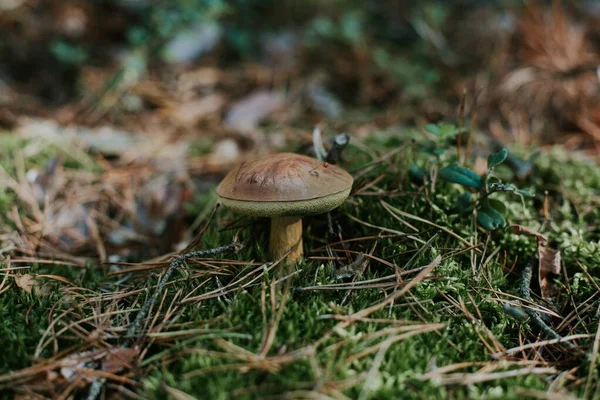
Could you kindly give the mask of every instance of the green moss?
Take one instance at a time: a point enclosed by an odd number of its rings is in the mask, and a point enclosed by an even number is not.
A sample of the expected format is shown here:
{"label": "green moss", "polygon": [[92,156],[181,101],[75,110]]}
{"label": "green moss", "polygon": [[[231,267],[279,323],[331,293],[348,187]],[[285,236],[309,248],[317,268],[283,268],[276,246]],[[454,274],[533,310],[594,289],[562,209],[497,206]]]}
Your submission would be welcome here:
{"label": "green moss", "polygon": [[[474,230],[473,215],[450,214],[455,198],[464,189],[438,181],[435,187],[398,180],[393,159],[368,172],[367,181],[389,171],[378,185],[383,191],[401,189],[400,195],[383,198],[390,206],[446,228],[468,242],[486,243],[484,258],[479,254],[472,264],[471,252],[452,255],[466,245],[430,224],[406,218],[403,224],[384,208],[376,196],[357,196],[332,213],[336,228],[340,228],[344,239],[375,235],[381,230],[357,222],[356,218],[378,227],[410,233],[420,238],[420,242],[405,236],[349,243],[348,250],[369,252],[376,241],[375,256],[395,264],[399,268],[424,266],[439,254],[445,258],[432,276],[415,287],[408,295],[369,317],[375,318],[446,324],[435,332],[422,333],[390,345],[369,387],[369,398],[444,399],[522,399],[521,389],[547,391],[553,380],[531,375],[473,384],[441,386],[432,381],[418,379],[434,365],[443,366],[461,362],[488,362],[491,354],[481,338],[488,337],[484,326],[507,348],[520,345],[522,339],[537,341],[535,329],[511,319],[503,310],[500,293],[519,295],[519,269],[536,251],[535,239],[514,235],[509,228],[490,233]],[[267,285],[278,276],[276,272],[243,289],[208,300],[180,304],[176,330],[205,329],[194,336],[153,345],[147,354],[139,377],[141,397],[155,399],[164,398],[166,385],[200,397],[214,399],[275,397],[292,390],[323,390],[371,371],[376,352],[348,363],[348,358],[384,341],[388,336],[372,339],[368,335],[396,325],[373,322],[357,322],[331,336],[310,355],[283,363],[275,370],[256,368],[242,370],[234,365],[245,360],[228,358],[216,338],[220,338],[255,354],[260,351],[267,322],[275,315],[267,289],[264,316],[261,303],[262,282]],[[507,205],[509,221],[541,230],[563,254],[570,290],[562,291],[555,303],[566,306],[558,311],[564,316],[573,310],[571,304],[581,304],[596,291],[577,263],[593,272],[600,266],[599,232],[594,222],[599,214],[600,170],[594,163],[556,151],[539,157],[533,185],[538,197],[521,202],[517,197],[500,194],[495,197]],[[380,302],[392,289],[304,291],[295,288],[333,283],[327,261],[309,259],[300,265],[268,356],[272,357],[313,345],[336,325],[331,315],[348,315]],[[56,292],[47,298],[25,293],[14,285],[0,296],[0,336],[13,351],[0,353],[0,369],[5,372],[31,365],[33,352],[50,319],[74,304],[64,300],[64,292]],[[237,216],[223,209],[205,236],[202,247],[209,248],[231,242],[236,226],[252,225],[240,233],[245,246],[237,255],[225,256],[247,261],[266,261],[267,222],[245,218],[224,230]],[[193,273],[208,268],[191,264],[190,271],[177,271],[172,279],[185,277],[169,288],[166,305],[177,292],[185,294],[202,284],[197,294],[216,289],[257,267],[233,265],[219,276],[192,278]],[[35,266],[30,272],[58,274],[87,289],[107,292],[119,277],[106,277],[101,270]],[[305,245],[309,256],[324,256],[328,253],[309,251],[323,245],[328,225],[323,216],[305,218]],[[369,147],[382,154],[416,136],[416,131],[389,132],[367,140]],[[356,171],[371,161],[369,153],[358,147],[351,147],[344,156]],[[394,274],[391,267],[373,260],[358,281]],[[588,333],[596,329],[595,308],[580,312],[581,319],[574,333]],[[214,196],[203,195],[187,210],[194,214],[210,211]],[[128,287],[143,288],[156,281],[156,273],[135,275]],[[364,388],[360,380],[340,390],[347,396],[356,399]],[[414,162],[429,169],[435,160],[425,153],[413,151]],[[543,191],[549,191],[552,220],[543,221]],[[14,200],[10,192],[0,195],[0,211],[3,216]],[[29,164],[44,165],[55,153],[49,152],[37,160],[25,160]],[[117,303],[120,310],[138,306],[129,297]],[[92,315],[92,308],[82,302],[77,318]],[[84,341],[74,338],[59,343],[60,350]],[[437,233],[436,239],[413,260],[413,256]],[[4,152],[1,163],[11,171],[10,159]],[[583,395],[583,385],[568,388],[576,395]],[[462,301],[474,321],[457,305]],[[578,377],[585,381],[587,374],[584,367]],[[126,324],[124,320],[114,318],[113,324]],[[327,347],[345,340],[337,349]],[[598,385],[598,377],[594,375],[592,385]],[[43,355],[51,355],[50,346]]]}

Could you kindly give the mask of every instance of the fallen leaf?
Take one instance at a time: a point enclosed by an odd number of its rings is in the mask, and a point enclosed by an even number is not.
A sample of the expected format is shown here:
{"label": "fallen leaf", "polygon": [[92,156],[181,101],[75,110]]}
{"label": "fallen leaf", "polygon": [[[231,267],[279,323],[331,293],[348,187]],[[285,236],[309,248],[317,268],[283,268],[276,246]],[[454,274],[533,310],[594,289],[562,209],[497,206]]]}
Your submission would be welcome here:
{"label": "fallen leaf", "polygon": [[223,31],[220,25],[216,23],[208,23],[205,21],[192,27],[178,32],[165,46],[163,52],[163,58],[169,63],[177,64],[182,63],[188,63],[214,49],[218,44],[223,34]]}
{"label": "fallen leaf", "polygon": [[114,374],[131,367],[138,354],[138,350],[122,347],[119,347],[108,350],[101,350],[85,351],[78,353],[72,354],[65,358],[61,362],[60,373],[65,379],[70,380],[74,379],[81,370],[85,369],[101,367],[103,371]]}
{"label": "fallen leaf", "polygon": [[183,93],[195,91],[199,88],[214,87],[220,82],[222,73],[220,69],[212,67],[201,67],[188,71],[183,71],[177,80],[177,92]]}
{"label": "fallen leaf", "polygon": [[138,352],[136,349],[120,347],[111,350],[106,357],[102,362],[102,370],[113,374],[117,373],[125,369],[130,369],[134,361],[138,354]]}
{"label": "fallen leaf", "polygon": [[128,132],[122,131],[109,126],[105,126],[93,129],[81,128],[78,130],[77,139],[84,144],[88,150],[100,153],[107,156],[118,156],[133,148],[138,144],[139,140],[138,138]]}
{"label": "fallen leaf", "polygon": [[75,378],[80,370],[86,368],[95,368],[94,362],[101,356],[97,351],[86,351],[74,354],[67,357],[61,361],[60,373],[65,379],[69,381]]}
{"label": "fallen leaf", "polygon": [[61,162],[60,157],[55,157],[48,162],[43,171],[40,171],[36,169],[32,169],[27,172],[26,177],[30,183],[33,194],[37,202],[41,207],[44,203],[46,195],[50,195],[51,200],[56,188],[60,186],[60,172]]}
{"label": "fallen leaf", "polygon": [[179,105],[174,109],[168,110],[168,113],[177,121],[185,125],[191,125],[199,121],[205,116],[219,112],[225,103],[225,99],[223,95],[217,94],[213,94],[203,98]]}
{"label": "fallen leaf", "polygon": [[14,278],[16,285],[22,289],[27,293],[43,296],[49,295],[52,291],[52,285],[48,284],[43,284],[41,279],[37,278],[37,276],[33,274],[25,274],[21,275],[15,275]]}
{"label": "fallen leaf", "polygon": [[33,288],[36,283],[36,280],[34,276],[30,274],[24,274],[22,275],[15,275],[14,278],[16,285],[28,293],[31,293]]}
{"label": "fallen leaf", "polygon": [[66,204],[46,217],[46,230],[49,232],[47,236],[52,242],[66,248],[76,248],[86,243],[90,238],[90,232],[87,224],[87,220],[89,213],[89,209],[80,204]]}
{"label": "fallen leaf", "polygon": [[185,183],[175,177],[167,175],[161,175],[154,179],[148,181],[143,187],[139,189],[139,193],[136,197],[135,214],[137,224],[136,229],[139,232],[156,236],[163,234],[167,228],[169,218],[180,215],[185,202],[189,199],[189,194]]}
{"label": "fallen leaf", "polygon": [[141,137],[126,131],[120,130],[108,125],[103,126],[96,128],[90,128],[78,126],[64,126],[59,124],[55,121],[43,119],[21,118],[18,123],[17,133],[23,137],[29,139],[41,139],[70,151],[80,147],[72,145],[75,143],[81,144],[86,150],[100,153],[107,156],[119,156],[129,150],[136,149],[139,145],[141,141]]}
{"label": "fallen leaf", "polygon": [[235,130],[242,132],[251,132],[258,126],[260,122],[273,113],[282,109],[285,104],[285,97],[282,92],[278,92],[262,90],[258,90],[245,97],[231,106],[227,114],[225,121],[226,125]]}
{"label": "fallen leaf", "polygon": [[538,243],[538,257],[539,261],[538,278],[542,297],[546,300],[551,300],[551,298],[557,294],[558,290],[557,286],[553,284],[553,276],[557,276],[560,275],[561,267],[561,255],[560,251],[552,249],[546,246],[548,242],[548,238],[542,234],[528,227],[516,224],[511,226],[514,233],[520,235],[532,236],[536,238]]}
{"label": "fallen leaf", "polygon": [[521,225],[516,224],[509,226],[513,229],[513,233],[520,235],[532,236],[536,237],[537,240],[539,245],[544,246],[546,245],[548,241],[547,237],[540,233],[528,227]]}
{"label": "fallen leaf", "polygon": [[213,168],[217,168],[223,166],[231,165],[237,162],[241,155],[241,151],[236,141],[230,138],[219,141],[219,142],[214,145],[213,151],[208,157],[208,166]]}
{"label": "fallen leaf", "polygon": [[135,231],[132,227],[124,226],[120,226],[108,233],[107,238],[109,243],[118,246],[123,246],[129,243],[143,243],[147,241],[147,237],[142,234]]}
{"label": "fallen leaf", "polygon": [[546,300],[549,300],[558,293],[558,287],[554,285],[552,280],[553,276],[557,276],[560,275],[561,267],[561,255],[560,251],[549,248],[542,245],[538,245],[539,267],[538,275],[540,288],[542,297]]}

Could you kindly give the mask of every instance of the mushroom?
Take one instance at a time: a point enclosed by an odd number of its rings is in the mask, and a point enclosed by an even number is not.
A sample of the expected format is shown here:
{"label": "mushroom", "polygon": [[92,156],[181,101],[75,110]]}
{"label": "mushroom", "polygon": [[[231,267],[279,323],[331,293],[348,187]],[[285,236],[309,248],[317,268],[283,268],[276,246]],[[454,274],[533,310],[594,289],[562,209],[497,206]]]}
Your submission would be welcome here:
{"label": "mushroom", "polygon": [[290,153],[278,153],[250,162],[243,163],[229,173],[218,186],[216,191],[221,200],[222,205],[241,214],[271,218],[271,225],[269,251],[271,259],[277,260],[290,251],[286,261],[293,265],[303,255],[302,236],[302,217],[327,212],[341,205],[349,195],[353,182],[352,176],[341,168],[306,156]]}

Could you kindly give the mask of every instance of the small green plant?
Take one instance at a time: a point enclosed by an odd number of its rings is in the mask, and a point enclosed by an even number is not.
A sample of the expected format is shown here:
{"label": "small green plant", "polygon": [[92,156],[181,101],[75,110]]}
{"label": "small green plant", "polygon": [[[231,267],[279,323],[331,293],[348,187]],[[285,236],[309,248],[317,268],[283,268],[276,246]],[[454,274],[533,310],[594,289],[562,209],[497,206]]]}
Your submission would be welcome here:
{"label": "small green plant", "polygon": [[[514,193],[523,200],[524,196],[533,197],[529,191],[518,188],[512,184],[503,182],[494,175],[495,168],[505,162],[509,156],[508,150],[504,148],[497,152],[489,155],[487,161],[487,169],[485,175],[481,176],[469,168],[459,165],[457,152],[450,151],[455,148],[454,144],[459,143],[459,135],[466,133],[467,129],[444,123],[445,124],[427,124],[424,129],[432,135],[432,139],[420,145],[420,150],[432,155],[434,164],[446,166],[440,170],[439,176],[442,180],[463,186],[469,190],[456,196],[454,203],[453,212],[460,214],[470,214],[476,211],[478,223],[484,228],[491,231],[504,227],[506,223],[507,206],[501,201],[490,197],[493,193],[502,192]],[[424,169],[412,164],[409,171],[414,180],[423,182],[427,174]],[[463,143],[469,142],[466,138],[461,138]]]}
{"label": "small green plant", "polygon": [[523,196],[533,196],[529,191],[517,188],[514,184],[505,184],[493,175],[495,167],[503,163],[508,157],[508,150],[504,148],[498,152],[490,154],[487,161],[487,170],[485,176],[481,177],[471,169],[454,164],[448,166],[442,169],[439,174],[440,178],[446,181],[459,184],[463,186],[477,190],[475,200],[472,192],[466,192],[458,196],[456,200],[456,208],[462,213],[467,213],[476,210],[477,218],[478,223],[487,230],[494,230],[506,226],[506,221],[505,217],[507,210],[504,202],[489,197],[494,193],[501,192],[507,192],[519,195],[523,201]]}

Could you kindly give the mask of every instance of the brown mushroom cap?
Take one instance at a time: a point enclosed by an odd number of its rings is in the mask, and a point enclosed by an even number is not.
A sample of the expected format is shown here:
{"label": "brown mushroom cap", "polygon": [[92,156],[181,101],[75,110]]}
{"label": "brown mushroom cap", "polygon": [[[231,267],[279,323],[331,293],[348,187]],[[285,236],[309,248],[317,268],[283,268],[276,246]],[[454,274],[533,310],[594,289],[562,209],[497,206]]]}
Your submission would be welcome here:
{"label": "brown mushroom cap", "polygon": [[223,205],[246,215],[275,217],[284,216],[302,216],[323,213],[339,206],[349,195],[353,181],[352,176],[339,167],[306,156],[290,153],[279,153],[251,162],[243,163],[229,173],[217,188],[217,193],[220,197]]}

